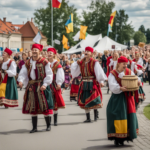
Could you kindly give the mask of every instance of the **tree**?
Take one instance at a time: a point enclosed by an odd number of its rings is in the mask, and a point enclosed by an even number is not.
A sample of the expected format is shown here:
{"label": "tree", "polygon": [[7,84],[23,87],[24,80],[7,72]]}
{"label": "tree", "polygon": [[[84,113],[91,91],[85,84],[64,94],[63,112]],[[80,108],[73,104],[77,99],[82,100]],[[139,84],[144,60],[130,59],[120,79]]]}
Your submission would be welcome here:
{"label": "tree", "polygon": [[145,34],[140,31],[136,31],[138,32],[135,32],[134,37],[133,36],[135,43],[135,45],[137,45],[141,42],[146,43],[147,42]]}
{"label": "tree", "polygon": [[146,31],[144,25],[141,25],[139,29],[139,31],[143,32],[145,34]]}
{"label": "tree", "polygon": [[[75,42],[74,42],[72,38],[79,30],[80,18],[77,14],[77,9],[74,8],[74,6],[70,6],[68,5],[69,1],[65,0],[63,0],[60,9],[54,8],[53,9],[53,37],[54,41],[56,39],[62,41],[62,39],[63,33],[68,39],[69,45],[71,46],[75,44],[77,43]],[[35,22],[44,35],[48,38],[48,44],[52,45],[51,44],[51,0],[48,0],[47,6],[46,8],[42,8],[35,10],[34,17]],[[67,21],[71,13],[73,13],[74,21],[74,32],[69,34],[66,33],[65,24]],[[55,43],[55,48],[58,49],[58,50],[60,53],[62,48],[62,44],[60,45],[56,45]]]}
{"label": "tree", "polygon": [[149,45],[150,41],[150,29],[147,29],[146,34],[147,42]]}
{"label": "tree", "polygon": [[90,11],[84,11],[82,12],[83,18],[82,25],[84,25],[88,26],[87,33],[92,34],[94,35],[99,34],[101,33],[103,36],[107,35],[108,25],[109,20],[110,18],[110,14],[111,14],[114,7],[115,7],[115,3],[114,2],[110,2],[106,3],[105,1],[101,1],[103,2],[96,0],[98,1],[94,1],[92,0],[91,4],[90,5],[89,7],[88,5],[88,10]]}
{"label": "tree", "polygon": [[[108,24],[112,11],[115,6],[115,4],[114,2],[110,2],[106,3],[105,1],[101,2],[97,0],[98,1],[92,1],[89,7],[87,8],[91,11],[85,12],[87,11],[83,11],[83,19],[82,24],[88,26],[88,28],[87,32],[94,35],[102,33],[103,37],[107,35],[108,28]],[[112,31],[112,33],[109,33],[109,35],[114,41],[116,37],[116,34],[118,34],[118,42],[123,43],[124,45],[124,41],[128,42],[133,36],[134,32],[134,28],[132,27],[131,23],[127,24],[129,17],[126,13],[125,15],[125,10],[119,10],[119,12],[117,12],[114,21]],[[119,23],[119,26],[116,27],[116,23]],[[117,28],[117,33],[116,31]]]}

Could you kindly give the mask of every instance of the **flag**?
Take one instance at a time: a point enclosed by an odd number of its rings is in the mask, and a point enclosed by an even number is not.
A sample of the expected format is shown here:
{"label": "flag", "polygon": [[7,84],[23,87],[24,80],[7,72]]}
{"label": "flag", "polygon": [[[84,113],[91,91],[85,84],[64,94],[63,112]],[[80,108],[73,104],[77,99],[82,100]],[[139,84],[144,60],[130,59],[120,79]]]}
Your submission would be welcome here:
{"label": "flag", "polygon": [[112,32],[112,28],[114,20],[116,13],[116,11],[114,12],[110,15],[110,19],[108,25],[108,34],[106,35],[109,35],[109,32]]}
{"label": "flag", "polygon": [[81,26],[80,29],[80,35],[79,39],[85,39],[86,37],[86,31],[88,27],[86,26]]}
{"label": "flag", "polygon": [[63,36],[62,43],[64,48],[68,50],[69,48],[68,44],[68,40],[65,36],[64,34]]}
{"label": "flag", "polygon": [[40,44],[40,39],[41,41],[42,37],[39,31],[33,40],[35,43]]}
{"label": "flag", "polygon": [[20,48],[19,51],[22,52],[23,52],[23,48]]}
{"label": "flag", "polygon": [[52,0],[52,7],[56,8],[60,8],[61,6],[62,0]]}
{"label": "flag", "polygon": [[73,32],[73,13],[70,14],[72,15],[70,15],[68,20],[67,21],[65,25],[66,27],[66,32],[68,33]]}
{"label": "flag", "polygon": [[[76,35],[73,37],[74,41],[79,41],[80,35],[80,31],[78,31]],[[86,31],[86,38],[88,34]]]}

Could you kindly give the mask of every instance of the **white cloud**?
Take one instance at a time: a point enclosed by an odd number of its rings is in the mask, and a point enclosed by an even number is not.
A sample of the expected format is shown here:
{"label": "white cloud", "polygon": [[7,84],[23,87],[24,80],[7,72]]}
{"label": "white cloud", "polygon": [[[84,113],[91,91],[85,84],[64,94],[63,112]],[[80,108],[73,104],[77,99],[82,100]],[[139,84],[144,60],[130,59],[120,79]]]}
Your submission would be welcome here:
{"label": "white cloud", "polygon": [[[6,17],[8,22],[9,20],[15,24],[22,24],[23,21],[26,22],[28,17],[29,19],[34,16],[33,14],[35,10],[36,9],[44,7],[45,8],[47,4],[48,0],[41,0],[37,2],[37,0],[0,0],[0,8],[1,12],[0,14],[0,18]],[[114,1],[116,4],[114,10],[125,9],[127,14],[129,15],[129,22],[133,21],[132,22],[132,23],[136,31],[139,27],[139,26],[143,24],[146,27],[144,28],[149,28],[150,21],[150,0],[106,0],[107,2],[110,1]],[[82,10],[87,10],[87,6],[89,6],[91,2],[91,0],[70,0],[69,3],[69,5],[74,5],[78,10],[78,12],[81,16]]]}

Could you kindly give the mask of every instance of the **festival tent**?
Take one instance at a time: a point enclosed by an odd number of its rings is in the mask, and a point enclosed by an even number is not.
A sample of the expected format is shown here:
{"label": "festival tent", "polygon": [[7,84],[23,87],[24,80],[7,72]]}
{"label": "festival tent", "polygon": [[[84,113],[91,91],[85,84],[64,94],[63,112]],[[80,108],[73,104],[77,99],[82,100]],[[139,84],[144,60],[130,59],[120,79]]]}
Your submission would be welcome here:
{"label": "festival tent", "polygon": [[104,38],[100,40],[96,46],[95,45],[94,50],[96,50],[98,52],[103,53],[105,49],[106,50],[122,50],[127,48],[127,46],[125,45],[123,45],[114,41],[108,37],[106,35]]}
{"label": "festival tent", "polygon": [[73,47],[68,50],[62,53],[71,54],[83,51],[85,50],[85,47],[90,46],[90,47],[94,47],[102,38],[102,34],[96,35],[92,35],[88,34],[85,40],[80,41],[80,42]]}

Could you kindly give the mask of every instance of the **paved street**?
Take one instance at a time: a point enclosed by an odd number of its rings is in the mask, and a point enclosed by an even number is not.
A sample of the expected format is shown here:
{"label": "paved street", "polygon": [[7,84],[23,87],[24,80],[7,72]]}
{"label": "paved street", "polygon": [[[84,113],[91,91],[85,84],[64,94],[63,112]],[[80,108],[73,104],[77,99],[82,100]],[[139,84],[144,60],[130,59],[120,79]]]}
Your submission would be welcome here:
{"label": "paved street", "polygon": [[[53,120],[52,123],[52,130],[49,132],[45,132],[46,124],[43,115],[38,115],[38,128],[39,132],[33,134],[29,134],[29,132],[32,128],[31,119],[31,115],[22,115],[22,107],[24,90],[22,91],[19,90],[19,104],[20,104],[18,108],[13,108],[5,109],[2,107],[0,107],[0,150],[101,150],[113,150],[117,149],[130,150],[140,150],[138,149],[149,150],[150,148],[150,122],[143,114],[143,107],[149,103],[150,103],[150,87],[148,84],[144,84],[144,89],[146,93],[146,98],[147,98],[140,108],[137,113],[139,124],[140,134],[136,140],[132,143],[125,143],[125,146],[117,148],[114,145],[113,141],[107,141],[106,122],[106,108],[109,98],[111,94],[107,95],[107,88],[105,87],[102,89],[104,106],[102,109],[99,109],[99,119],[97,122],[93,122],[88,124],[82,123],[86,119],[84,110],[80,109],[75,102],[69,102],[69,91],[65,91],[63,95],[66,105],[66,109],[59,110],[58,123],[57,127],[53,126]],[[91,119],[94,120],[93,111],[91,113]]]}

